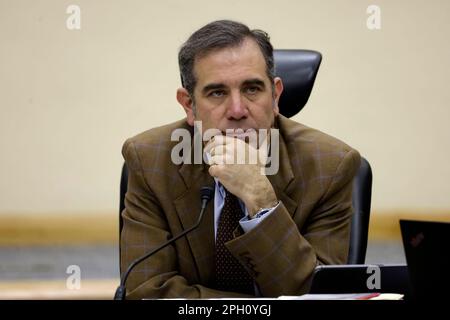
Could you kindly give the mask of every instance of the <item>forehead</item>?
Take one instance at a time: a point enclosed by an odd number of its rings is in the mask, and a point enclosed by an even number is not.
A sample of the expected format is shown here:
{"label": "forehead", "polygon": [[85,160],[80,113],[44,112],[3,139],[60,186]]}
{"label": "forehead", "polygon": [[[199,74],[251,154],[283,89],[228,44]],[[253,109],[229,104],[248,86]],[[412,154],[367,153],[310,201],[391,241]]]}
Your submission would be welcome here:
{"label": "forehead", "polygon": [[226,84],[239,83],[252,78],[259,78],[262,80],[268,80],[266,69],[266,63],[263,55],[259,47],[255,41],[251,39],[245,39],[241,45],[215,50],[207,54],[196,59],[194,65],[194,72],[196,77],[198,89],[209,83],[221,83]]}

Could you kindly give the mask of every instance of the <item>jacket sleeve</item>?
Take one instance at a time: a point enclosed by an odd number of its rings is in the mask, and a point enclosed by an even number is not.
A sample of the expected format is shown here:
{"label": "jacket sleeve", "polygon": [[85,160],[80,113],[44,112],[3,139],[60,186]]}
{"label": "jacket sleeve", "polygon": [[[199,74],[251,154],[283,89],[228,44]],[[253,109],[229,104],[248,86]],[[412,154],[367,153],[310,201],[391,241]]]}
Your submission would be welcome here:
{"label": "jacket sleeve", "polygon": [[350,226],[352,211],[352,182],[360,163],[360,157],[357,151],[351,149],[344,156],[338,166],[325,192],[310,214],[304,226],[300,229],[296,223],[294,213],[288,212],[285,206],[281,203],[274,212],[248,233],[236,233],[235,238],[226,244],[230,251],[247,269],[254,277],[263,296],[300,295],[308,292],[312,273],[318,264],[341,264],[346,263],[349,245]]}
{"label": "jacket sleeve", "polygon": [[[144,178],[141,164],[133,142],[129,140],[124,143],[122,152],[128,168],[128,186],[125,201],[125,208],[122,213],[123,227],[121,234],[121,269],[123,273],[133,261],[165,242],[172,236],[169,230],[165,215],[156,197]],[[126,299],[161,298],[201,298],[224,297],[249,297],[242,294],[218,291],[198,284],[191,284],[177,271],[177,255],[174,246],[169,245],[134,268],[130,274],[126,284],[127,292]]]}

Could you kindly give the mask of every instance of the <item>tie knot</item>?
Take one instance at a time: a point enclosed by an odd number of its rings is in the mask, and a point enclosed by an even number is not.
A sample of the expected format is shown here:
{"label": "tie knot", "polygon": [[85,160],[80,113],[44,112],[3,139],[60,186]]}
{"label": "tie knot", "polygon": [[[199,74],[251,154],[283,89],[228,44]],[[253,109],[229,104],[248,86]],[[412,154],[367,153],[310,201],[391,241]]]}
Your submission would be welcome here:
{"label": "tie knot", "polygon": [[236,224],[244,215],[239,199],[236,196],[225,189],[225,195],[224,206],[221,213],[220,217],[229,217],[233,219],[231,220],[236,220]]}

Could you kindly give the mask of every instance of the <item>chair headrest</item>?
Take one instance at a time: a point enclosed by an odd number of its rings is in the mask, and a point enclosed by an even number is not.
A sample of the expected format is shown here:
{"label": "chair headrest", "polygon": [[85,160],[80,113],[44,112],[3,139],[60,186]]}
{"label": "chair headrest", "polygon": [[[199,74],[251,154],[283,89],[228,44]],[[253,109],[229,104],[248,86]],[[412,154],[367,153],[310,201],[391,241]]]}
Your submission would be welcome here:
{"label": "chair headrest", "polygon": [[274,50],[275,74],[282,79],[284,86],[284,90],[280,98],[279,105],[280,113],[287,117],[291,117],[298,113],[303,108],[307,102],[311,93],[318,70],[323,56],[318,51],[304,50],[282,50],[278,49]]}

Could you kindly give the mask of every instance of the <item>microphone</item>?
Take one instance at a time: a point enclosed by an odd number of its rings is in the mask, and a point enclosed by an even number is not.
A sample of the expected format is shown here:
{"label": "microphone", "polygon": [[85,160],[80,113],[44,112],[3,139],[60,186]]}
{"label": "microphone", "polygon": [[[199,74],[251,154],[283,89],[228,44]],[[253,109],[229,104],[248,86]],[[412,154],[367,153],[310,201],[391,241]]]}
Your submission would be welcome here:
{"label": "microphone", "polygon": [[201,208],[199,216],[196,223],[190,228],[185,230],[178,235],[170,239],[158,247],[149,252],[143,256],[135,260],[131,263],[126,271],[121,278],[120,284],[115,293],[114,300],[125,300],[126,293],[126,289],[125,285],[128,277],[133,268],[143,261],[167,246],[195,229],[199,226],[203,217],[205,209],[208,203],[212,197],[214,192],[214,187],[202,187],[200,191],[201,195]]}

